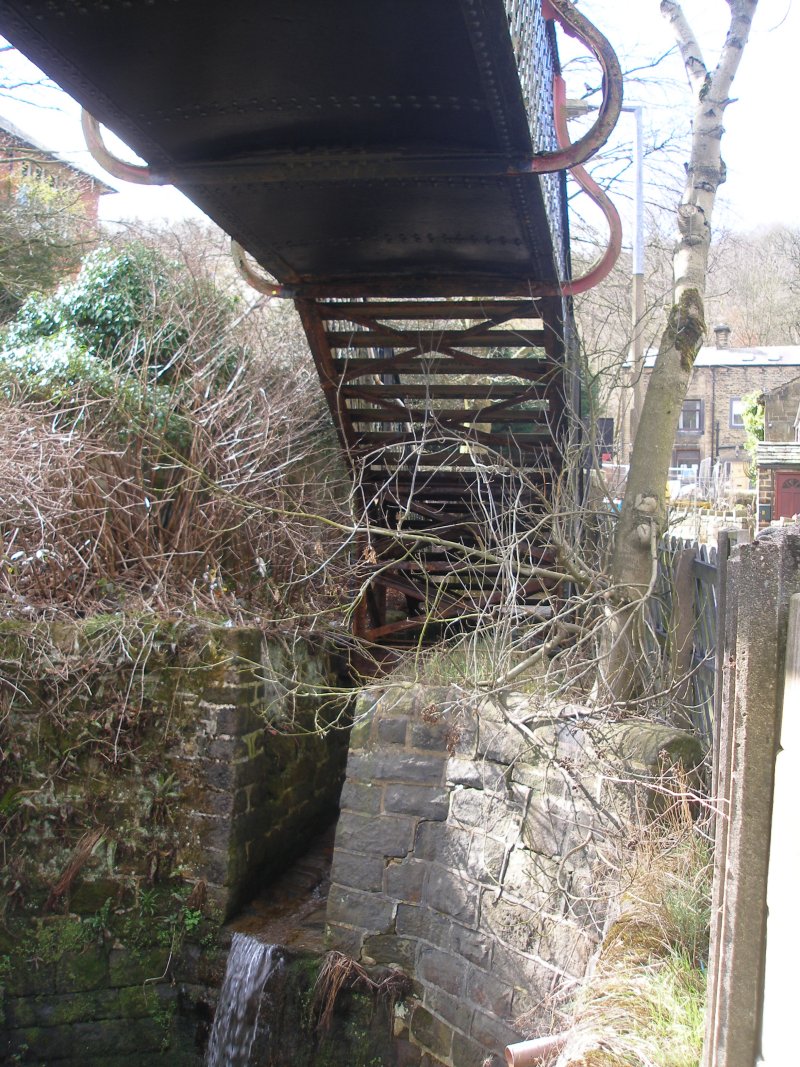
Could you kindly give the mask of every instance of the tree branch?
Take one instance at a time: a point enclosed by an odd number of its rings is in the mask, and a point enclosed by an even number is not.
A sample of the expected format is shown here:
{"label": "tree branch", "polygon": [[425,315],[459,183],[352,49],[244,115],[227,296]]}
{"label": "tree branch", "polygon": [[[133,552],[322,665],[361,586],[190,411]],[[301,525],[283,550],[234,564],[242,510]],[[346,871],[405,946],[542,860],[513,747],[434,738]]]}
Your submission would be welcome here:
{"label": "tree branch", "polygon": [[708,76],[708,72],[699,43],[680,6],[675,0],[661,0],[660,9],[662,14],[670,23],[678,45],[690,83],[696,91],[700,91]]}

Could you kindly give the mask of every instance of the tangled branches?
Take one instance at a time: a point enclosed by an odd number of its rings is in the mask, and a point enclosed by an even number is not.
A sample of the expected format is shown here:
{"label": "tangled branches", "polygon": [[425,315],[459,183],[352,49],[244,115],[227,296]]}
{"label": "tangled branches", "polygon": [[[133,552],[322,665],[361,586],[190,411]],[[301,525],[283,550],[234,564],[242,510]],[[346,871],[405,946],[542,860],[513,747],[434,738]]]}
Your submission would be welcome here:
{"label": "tangled branches", "polygon": [[7,616],[63,610],[77,616],[140,605],[163,612],[213,612],[237,619],[248,613],[276,617],[325,595],[326,570],[311,595],[302,580],[324,558],[324,531],[307,514],[332,513],[336,475],[312,370],[295,357],[304,353],[300,342],[286,359],[286,311],[239,306],[239,300],[218,289],[200,269],[194,274],[148,249],[148,255],[127,252],[126,269],[95,260],[88,272],[103,270],[108,293],[87,298],[80,278],[48,301],[30,302],[8,332],[1,356],[0,443],[0,534],[0,593]]}

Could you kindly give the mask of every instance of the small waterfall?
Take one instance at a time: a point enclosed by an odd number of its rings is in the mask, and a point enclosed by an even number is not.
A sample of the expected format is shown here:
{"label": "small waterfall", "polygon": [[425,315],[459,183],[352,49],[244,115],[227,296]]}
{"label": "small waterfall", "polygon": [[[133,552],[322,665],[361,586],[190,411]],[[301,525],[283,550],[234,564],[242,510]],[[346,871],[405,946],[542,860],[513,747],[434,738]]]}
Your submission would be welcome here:
{"label": "small waterfall", "polygon": [[277,946],[263,943],[243,933],[234,933],[206,1057],[206,1067],[248,1067],[250,1054],[256,1033],[261,996],[267,979],[280,962]]}

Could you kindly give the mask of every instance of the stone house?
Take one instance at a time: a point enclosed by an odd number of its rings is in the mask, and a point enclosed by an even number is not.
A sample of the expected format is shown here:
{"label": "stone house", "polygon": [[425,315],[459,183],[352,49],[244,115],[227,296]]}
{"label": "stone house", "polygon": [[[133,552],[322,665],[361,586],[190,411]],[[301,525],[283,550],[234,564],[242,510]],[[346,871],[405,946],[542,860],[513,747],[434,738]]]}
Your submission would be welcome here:
{"label": "stone house", "polygon": [[[742,417],[742,398],[754,392],[769,393],[800,376],[800,346],[731,347],[729,326],[717,326],[715,330],[715,345],[702,347],[696,359],[681,412],[672,458],[672,467],[700,468],[705,461],[710,468],[718,463],[728,469],[748,466],[749,458],[744,450],[746,434]],[[628,410],[621,413],[619,455],[627,459],[631,445],[630,414]],[[646,355],[644,375],[648,380],[655,359],[655,350]]]}
{"label": "stone house", "polygon": [[765,440],[757,448],[759,522],[763,524],[782,518],[790,518],[800,513],[800,373],[796,377],[777,388],[764,394],[765,418]]}
{"label": "stone house", "polygon": [[14,196],[27,179],[45,180],[54,186],[74,189],[79,195],[87,221],[97,220],[99,197],[118,191],[77,165],[61,158],[57,154],[46,148],[5,118],[0,115],[0,198]]}

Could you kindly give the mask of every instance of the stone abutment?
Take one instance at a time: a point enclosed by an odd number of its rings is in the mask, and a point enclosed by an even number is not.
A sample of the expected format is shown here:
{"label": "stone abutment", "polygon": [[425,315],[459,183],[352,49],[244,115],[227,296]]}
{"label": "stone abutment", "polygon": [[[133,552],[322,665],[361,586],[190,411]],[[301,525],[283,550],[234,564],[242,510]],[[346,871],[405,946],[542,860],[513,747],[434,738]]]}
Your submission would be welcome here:
{"label": "stone abutment", "polygon": [[330,944],[366,964],[398,967],[414,978],[414,996],[399,1008],[395,1031],[415,1051],[404,1062],[470,1067],[500,1062],[505,1044],[564,1025],[572,995],[599,943],[618,888],[612,876],[618,855],[650,800],[647,784],[673,764],[696,767],[703,755],[693,738],[668,726],[638,722],[612,723],[592,720],[576,705],[553,710],[539,697],[469,698],[457,690],[419,686],[363,695],[357,707],[337,832],[327,917]]}

